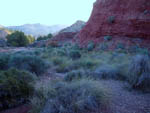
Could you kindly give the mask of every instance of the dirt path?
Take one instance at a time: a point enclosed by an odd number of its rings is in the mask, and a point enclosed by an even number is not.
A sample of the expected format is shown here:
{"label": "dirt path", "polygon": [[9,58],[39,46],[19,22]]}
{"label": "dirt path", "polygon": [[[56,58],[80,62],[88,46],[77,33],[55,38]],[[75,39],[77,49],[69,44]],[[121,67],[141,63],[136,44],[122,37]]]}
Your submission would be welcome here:
{"label": "dirt path", "polygon": [[126,89],[125,88],[125,84],[124,82],[109,80],[105,81],[101,81],[101,82],[106,88],[111,89],[111,98],[112,96],[111,103],[111,111],[108,113],[150,113],[150,94],[145,94],[135,91],[129,91]]}
{"label": "dirt path", "polygon": [[20,47],[19,48],[15,47],[8,47],[4,48],[0,48],[0,52],[15,52],[24,51],[33,50],[33,48]]}

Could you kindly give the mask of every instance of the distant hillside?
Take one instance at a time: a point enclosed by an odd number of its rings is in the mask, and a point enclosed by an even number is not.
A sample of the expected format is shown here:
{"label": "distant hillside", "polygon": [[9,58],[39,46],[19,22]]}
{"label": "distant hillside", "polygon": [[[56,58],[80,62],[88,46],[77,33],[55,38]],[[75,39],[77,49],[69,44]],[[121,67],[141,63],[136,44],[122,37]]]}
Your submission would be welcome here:
{"label": "distant hillside", "polygon": [[4,39],[5,40],[7,35],[12,33],[11,32],[11,31],[5,28],[0,26],[0,39]]}
{"label": "distant hillside", "polygon": [[60,33],[67,32],[78,32],[85,26],[86,22],[78,20],[77,22],[76,22],[72,25],[68,27],[63,29],[63,30],[60,31]]}
{"label": "distant hillside", "polygon": [[24,24],[26,25],[16,26],[12,26],[6,27],[11,30],[16,30],[21,31],[28,35],[31,35],[36,37],[46,35],[50,33],[53,33],[51,34],[58,32],[62,29],[68,26],[62,25],[57,25],[49,26],[38,24]]}

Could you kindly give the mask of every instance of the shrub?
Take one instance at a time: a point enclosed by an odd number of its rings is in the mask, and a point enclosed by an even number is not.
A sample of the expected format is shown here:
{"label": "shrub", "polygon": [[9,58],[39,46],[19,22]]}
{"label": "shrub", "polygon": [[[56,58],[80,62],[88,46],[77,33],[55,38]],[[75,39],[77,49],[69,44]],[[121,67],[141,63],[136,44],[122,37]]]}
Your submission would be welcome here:
{"label": "shrub", "polygon": [[[46,90],[44,85],[42,89],[40,86],[37,90],[37,95],[33,97],[35,98],[32,104],[33,106],[33,113],[35,112],[36,113],[40,112],[41,113],[87,113],[91,112],[95,113],[99,113],[99,112],[106,104],[108,100],[106,91],[107,90],[102,87],[101,88],[100,82],[99,82],[92,80],[83,79],[81,80],[75,81],[67,83],[68,82],[62,82],[62,81],[49,84]],[[40,108],[37,108],[37,105],[40,105]],[[42,98],[44,97],[46,99],[41,99],[42,96]],[[39,92],[41,92],[41,95],[39,95]],[[37,100],[38,98],[38,101],[34,101]],[[41,106],[42,104],[42,108]]]}
{"label": "shrub", "polygon": [[89,73],[83,70],[75,70],[73,71],[72,71],[68,73],[67,74],[64,78],[65,81],[69,81],[78,80],[84,78],[88,78],[90,76]]}
{"label": "shrub", "polygon": [[64,63],[61,64],[56,68],[56,72],[59,73],[65,73],[69,71],[69,69],[68,64]]}
{"label": "shrub", "polygon": [[148,55],[149,54],[149,50],[146,48],[137,48],[137,53],[142,54]]}
{"label": "shrub", "polygon": [[92,41],[88,43],[87,48],[88,51],[92,51],[95,47],[95,45],[93,41]]}
{"label": "shrub", "polygon": [[32,74],[25,71],[20,71],[16,69],[8,69],[10,70],[0,72],[0,110],[16,106],[24,103],[28,101],[29,97],[32,96],[34,89],[33,87],[34,79]]}
{"label": "shrub", "polygon": [[4,53],[2,54],[0,54],[0,70],[4,70],[8,69],[8,67],[9,55]]}
{"label": "shrub", "polygon": [[82,59],[78,60],[80,61],[75,62],[74,66],[75,65],[79,67],[82,67],[87,69],[91,69],[98,64],[98,62],[90,58],[86,58]]}
{"label": "shrub", "polygon": [[111,24],[115,22],[115,16],[111,16],[108,18],[108,22]]}
{"label": "shrub", "polygon": [[45,40],[50,39],[54,36],[50,33],[51,34],[49,34],[46,36],[39,36],[37,39],[37,41]]}
{"label": "shrub", "polygon": [[102,43],[99,45],[99,49],[102,50],[107,50],[109,47],[107,43]]}
{"label": "shrub", "polygon": [[119,43],[116,45],[116,49],[125,49],[125,45],[123,43]]}
{"label": "shrub", "polygon": [[129,77],[128,79],[133,88],[140,89],[144,91],[150,91],[150,60],[148,56],[146,55],[137,55],[132,59],[129,69],[129,74],[128,78]]}
{"label": "shrub", "polygon": [[105,41],[109,41],[112,40],[112,36],[105,36],[104,39]]}
{"label": "shrub", "polygon": [[43,59],[38,56],[32,55],[28,55],[14,54],[15,55],[11,56],[9,63],[10,62],[9,66],[10,64],[10,67],[14,67],[18,69],[26,70],[36,74],[37,75],[39,75],[43,73],[47,70],[48,66],[48,65]]}
{"label": "shrub", "polygon": [[53,64],[55,65],[59,65],[63,63],[63,60],[59,57],[55,57],[51,59]]}
{"label": "shrub", "polygon": [[101,79],[120,79],[121,78],[119,72],[120,71],[116,68],[109,66],[102,66],[104,67],[100,67],[95,70],[95,77]]}
{"label": "shrub", "polygon": [[76,50],[72,50],[69,52],[69,56],[73,59],[77,59],[81,57],[80,51]]}
{"label": "shrub", "polygon": [[22,32],[17,31],[11,34],[6,37],[7,38],[7,42],[12,46],[20,47],[27,46],[29,43],[30,45],[30,42],[27,36]]}

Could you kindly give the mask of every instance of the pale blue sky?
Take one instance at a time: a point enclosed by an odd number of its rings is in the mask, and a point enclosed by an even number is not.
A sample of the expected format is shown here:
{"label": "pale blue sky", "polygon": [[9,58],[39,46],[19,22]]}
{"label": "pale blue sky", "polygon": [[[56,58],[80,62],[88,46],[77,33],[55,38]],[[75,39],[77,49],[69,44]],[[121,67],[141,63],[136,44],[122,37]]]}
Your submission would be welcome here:
{"label": "pale blue sky", "polygon": [[97,0],[0,0],[0,24],[5,26],[16,25],[28,24],[39,23],[47,25],[52,25],[59,24],[68,25],[72,24],[77,20],[82,20],[87,21],[89,18],[93,7],[93,3]]}

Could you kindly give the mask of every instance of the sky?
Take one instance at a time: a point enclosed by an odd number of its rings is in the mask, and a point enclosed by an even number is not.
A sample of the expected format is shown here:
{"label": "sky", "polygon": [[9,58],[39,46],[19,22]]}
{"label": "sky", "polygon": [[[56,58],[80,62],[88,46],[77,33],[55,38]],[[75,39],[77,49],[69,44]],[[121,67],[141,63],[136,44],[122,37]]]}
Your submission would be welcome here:
{"label": "sky", "polygon": [[27,24],[31,24],[38,23],[48,25],[54,25],[58,24],[65,25],[70,25],[74,23],[75,21],[80,20],[87,21],[89,18],[91,14],[93,6],[93,3],[97,0],[0,0],[0,24],[5,26],[9,26]]}

